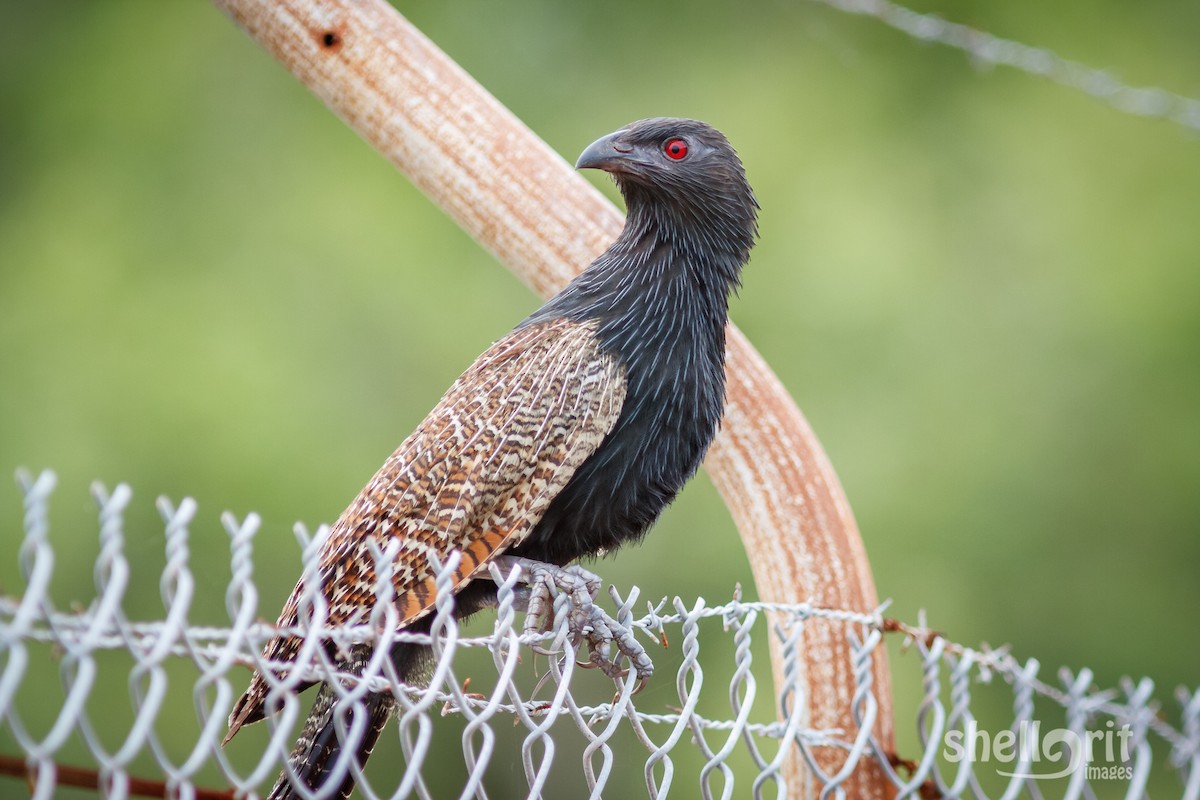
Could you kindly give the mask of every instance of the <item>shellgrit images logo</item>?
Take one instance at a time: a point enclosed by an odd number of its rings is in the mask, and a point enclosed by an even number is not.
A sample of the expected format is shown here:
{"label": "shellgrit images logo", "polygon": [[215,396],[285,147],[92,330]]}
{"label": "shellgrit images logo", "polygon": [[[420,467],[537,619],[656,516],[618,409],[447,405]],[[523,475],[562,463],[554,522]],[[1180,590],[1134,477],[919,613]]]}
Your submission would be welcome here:
{"label": "shellgrit images logo", "polygon": [[1038,721],[1021,721],[1015,730],[1010,728],[993,733],[979,729],[975,720],[969,720],[964,728],[951,731],[945,734],[943,756],[950,764],[968,760],[975,764],[996,763],[999,776],[1043,780],[1064,778],[1085,770],[1087,780],[1127,780],[1131,778],[1129,743],[1132,731],[1128,725],[1116,727],[1112,720],[1107,721],[1104,729],[1079,732],[1063,728],[1042,729]]}

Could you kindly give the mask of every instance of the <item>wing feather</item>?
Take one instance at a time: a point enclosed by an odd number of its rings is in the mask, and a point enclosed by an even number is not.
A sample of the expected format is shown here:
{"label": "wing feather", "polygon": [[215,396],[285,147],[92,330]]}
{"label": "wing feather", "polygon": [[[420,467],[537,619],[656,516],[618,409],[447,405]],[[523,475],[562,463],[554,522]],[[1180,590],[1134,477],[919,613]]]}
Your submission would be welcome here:
{"label": "wing feather", "polygon": [[[455,549],[463,555],[452,585],[455,592],[484,569],[492,558],[522,541],[535,527],[554,498],[615,425],[625,397],[624,373],[616,359],[600,350],[593,325],[557,319],[519,329],[490,347],[451,387],[418,428],[397,449],[335,523],[320,550],[319,565],[330,625],[338,625],[372,607],[377,584],[370,541],[382,551],[394,540],[400,541],[394,572],[395,601],[401,624],[410,623],[429,612],[436,600],[435,576],[428,559],[432,554],[443,560]],[[230,718],[229,739],[241,725],[262,718],[267,684],[257,672]],[[298,638],[281,636],[267,643],[263,656],[274,661],[294,661],[300,646]],[[277,624],[283,628],[296,627],[304,586],[301,580],[285,605]]]}

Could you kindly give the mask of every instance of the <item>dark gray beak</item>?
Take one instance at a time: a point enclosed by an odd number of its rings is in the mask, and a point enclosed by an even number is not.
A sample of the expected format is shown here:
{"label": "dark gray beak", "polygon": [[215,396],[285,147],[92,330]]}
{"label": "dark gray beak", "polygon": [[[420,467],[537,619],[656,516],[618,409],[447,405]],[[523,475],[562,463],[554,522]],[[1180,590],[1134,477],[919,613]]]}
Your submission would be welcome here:
{"label": "dark gray beak", "polygon": [[586,148],[580,156],[575,165],[577,169],[595,169],[610,170],[621,162],[627,161],[634,148],[623,142],[621,137],[627,132],[623,129],[598,139]]}

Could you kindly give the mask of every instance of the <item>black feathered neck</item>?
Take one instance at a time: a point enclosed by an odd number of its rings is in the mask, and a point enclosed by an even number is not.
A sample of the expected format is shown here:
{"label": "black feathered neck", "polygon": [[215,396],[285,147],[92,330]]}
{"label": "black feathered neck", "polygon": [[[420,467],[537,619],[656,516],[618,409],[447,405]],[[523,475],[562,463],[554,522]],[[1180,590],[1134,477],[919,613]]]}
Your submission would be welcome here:
{"label": "black feathered neck", "polygon": [[[631,124],[622,137],[623,146],[636,148],[629,162],[611,170],[627,206],[627,224],[623,235],[635,238],[651,233],[671,243],[680,254],[705,262],[729,275],[732,288],[738,286],[741,267],[746,263],[756,238],[758,203],[748,182],[739,157],[722,134],[702,122],[659,117]],[[664,144],[678,138],[688,143],[688,157],[675,163],[663,155]]]}
{"label": "black feathered neck", "polygon": [[621,236],[595,262],[534,316],[544,319],[565,316],[583,321],[597,320],[605,339],[622,330],[629,338],[650,337],[673,321],[697,323],[706,318],[709,323],[724,324],[729,294],[738,287],[745,255],[734,246],[714,247],[705,232],[672,220],[663,220],[655,205],[633,206]]}
{"label": "black feathered neck", "polygon": [[[618,238],[596,261],[529,320],[562,317],[599,321],[603,343],[628,359],[638,349],[655,350],[683,338],[693,347],[709,346],[718,335],[722,346],[729,294],[740,285],[740,275],[757,235],[757,203],[738,156],[723,135],[706,124],[691,120],[657,118],[633,123],[615,135],[620,149],[605,167],[613,176],[627,205],[626,225]],[[662,152],[667,141],[682,137],[690,147],[687,158],[674,162]]]}
{"label": "black feathered neck", "polygon": [[[580,159],[585,167],[605,169],[614,175],[627,203],[627,220],[621,235],[608,249],[525,324],[564,317],[595,325],[600,347],[620,361],[626,391],[618,421],[595,452],[580,467],[515,554],[560,564],[610,550],[641,537],[698,467],[719,425],[725,398],[725,330],[729,295],[737,286],[755,236],[756,203],[737,158],[722,135],[704,124],[683,120],[652,120],[634,124],[592,144]],[[686,137],[688,156],[671,164],[663,155],[672,137]]]}

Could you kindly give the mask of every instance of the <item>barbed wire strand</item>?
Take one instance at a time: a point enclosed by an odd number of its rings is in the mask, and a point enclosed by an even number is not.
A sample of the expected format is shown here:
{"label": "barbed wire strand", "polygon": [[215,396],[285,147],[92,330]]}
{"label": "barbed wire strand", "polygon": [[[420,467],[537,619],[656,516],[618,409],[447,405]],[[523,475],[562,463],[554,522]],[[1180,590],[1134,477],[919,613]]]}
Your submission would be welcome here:
{"label": "barbed wire strand", "polygon": [[812,0],[848,14],[871,17],[919,41],[937,43],[965,52],[978,64],[1012,67],[1085,93],[1124,113],[1144,117],[1163,118],[1200,134],[1200,100],[1153,86],[1129,86],[1107,70],[1096,68],[1062,57],[1047,48],[1031,46],[962,24],[948,21],[936,15],[921,13],[887,0]]}

